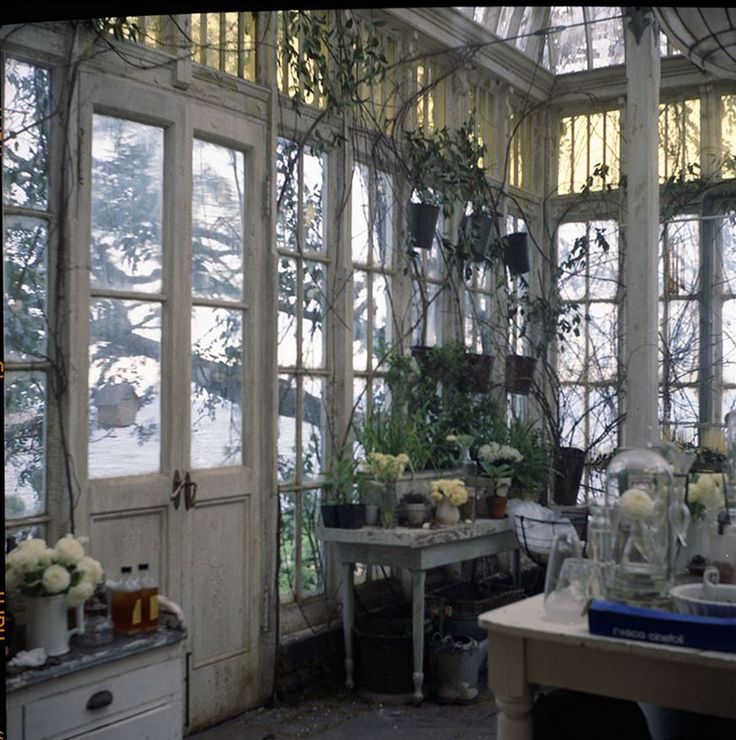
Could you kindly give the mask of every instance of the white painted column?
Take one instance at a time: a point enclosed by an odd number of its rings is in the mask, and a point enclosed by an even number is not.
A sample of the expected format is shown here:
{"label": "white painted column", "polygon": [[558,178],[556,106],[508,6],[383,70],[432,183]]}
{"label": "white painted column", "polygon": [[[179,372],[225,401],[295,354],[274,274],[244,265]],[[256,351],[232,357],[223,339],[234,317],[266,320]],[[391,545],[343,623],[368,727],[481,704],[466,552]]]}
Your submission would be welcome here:
{"label": "white painted column", "polygon": [[[625,145],[628,149],[626,216],[623,226],[625,295],[623,310],[623,360],[627,378],[625,408],[627,414],[623,430],[623,445],[630,447],[644,446],[658,437],[657,391],[658,379],[658,287],[657,270],[659,206],[658,165],[658,116],[660,73],[660,61],[658,47],[658,31],[650,11],[639,18],[629,16],[624,19],[626,52],[627,98],[625,117]],[[626,9],[636,15],[638,9]]]}

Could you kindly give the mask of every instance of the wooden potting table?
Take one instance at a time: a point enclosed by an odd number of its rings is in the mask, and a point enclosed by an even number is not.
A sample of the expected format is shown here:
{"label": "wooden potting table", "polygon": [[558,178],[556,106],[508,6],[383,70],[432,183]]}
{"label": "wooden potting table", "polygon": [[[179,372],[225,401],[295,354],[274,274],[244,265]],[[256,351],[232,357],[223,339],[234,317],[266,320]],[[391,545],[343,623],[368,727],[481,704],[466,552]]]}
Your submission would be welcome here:
{"label": "wooden potting table", "polygon": [[479,520],[474,522],[429,529],[364,527],[360,529],[317,528],[317,535],[332,548],[332,555],[342,570],[342,612],[345,652],[346,687],[351,690],[354,686],[353,673],[354,666],[353,651],[354,599],[353,580],[355,563],[389,566],[408,570],[411,575],[412,607],[413,669],[414,700],[418,703],[423,700],[424,657],[425,582],[428,569],[507,551],[514,552],[514,580],[518,586],[520,569],[519,544],[509,519],[495,520]]}
{"label": "wooden potting table", "polygon": [[489,634],[489,684],[500,711],[498,718],[498,740],[533,740],[532,706],[535,685],[551,686],[717,716],[736,718],[736,654],[630,640],[591,634],[586,621],[574,624],[546,621],[542,594],[482,614],[478,622]]}

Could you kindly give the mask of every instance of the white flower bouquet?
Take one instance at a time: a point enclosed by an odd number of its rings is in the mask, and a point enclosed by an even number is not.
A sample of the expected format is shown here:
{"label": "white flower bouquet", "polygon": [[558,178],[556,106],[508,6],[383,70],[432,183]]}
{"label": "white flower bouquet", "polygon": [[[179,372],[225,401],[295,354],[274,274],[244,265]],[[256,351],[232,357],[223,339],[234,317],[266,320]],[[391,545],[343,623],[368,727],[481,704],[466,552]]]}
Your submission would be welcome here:
{"label": "white flower bouquet", "polygon": [[6,587],[9,592],[18,589],[24,596],[51,596],[65,593],[69,606],[76,606],[84,602],[93,592],[95,588],[104,578],[102,566],[98,561],[86,555],[83,542],[69,533],[57,541],[53,548],[49,547],[44,540],[37,538],[23,540],[6,555],[5,564]]}
{"label": "white flower bouquet", "polygon": [[703,520],[708,512],[713,512],[725,507],[725,500],[723,488],[723,478],[722,474],[696,473],[691,475],[687,496],[687,503],[693,520]]}
{"label": "white flower bouquet", "polygon": [[524,459],[522,454],[514,447],[496,442],[492,442],[482,445],[478,450],[477,456],[481,468],[485,476],[496,478],[507,478],[513,476],[515,465]]}
{"label": "white flower bouquet", "polygon": [[432,482],[430,486],[430,496],[436,502],[446,501],[455,506],[460,506],[468,500],[468,493],[463,481],[459,479],[440,479]]}

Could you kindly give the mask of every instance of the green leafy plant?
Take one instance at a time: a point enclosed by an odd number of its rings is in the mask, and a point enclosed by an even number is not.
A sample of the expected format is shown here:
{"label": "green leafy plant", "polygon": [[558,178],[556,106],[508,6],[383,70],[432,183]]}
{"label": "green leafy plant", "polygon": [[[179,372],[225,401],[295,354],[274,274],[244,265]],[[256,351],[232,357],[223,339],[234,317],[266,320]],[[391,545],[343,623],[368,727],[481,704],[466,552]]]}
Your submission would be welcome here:
{"label": "green leafy plant", "polygon": [[323,486],[326,496],[326,503],[353,503],[356,499],[356,476],[357,464],[352,455],[336,457],[330,469],[323,477]]}

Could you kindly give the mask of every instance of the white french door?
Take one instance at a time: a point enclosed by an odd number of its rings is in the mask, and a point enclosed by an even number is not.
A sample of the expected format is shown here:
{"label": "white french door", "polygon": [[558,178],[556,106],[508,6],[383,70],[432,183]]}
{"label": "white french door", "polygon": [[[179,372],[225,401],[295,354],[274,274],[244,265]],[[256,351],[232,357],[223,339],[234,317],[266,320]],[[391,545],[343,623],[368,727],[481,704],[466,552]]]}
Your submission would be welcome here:
{"label": "white french door", "polygon": [[89,268],[74,276],[79,310],[73,329],[88,353],[76,359],[87,371],[77,378],[77,391],[88,407],[79,424],[87,430],[87,444],[78,457],[87,473],[79,508],[80,532],[87,524],[92,551],[113,578],[121,565],[148,562],[161,581],[161,592],[182,605],[187,625],[187,729],[209,725],[259,703],[261,696],[259,635],[261,622],[261,488],[263,451],[255,427],[265,397],[257,392],[256,328],[261,320],[260,202],[265,134],[260,125],[173,93],[165,94],[137,84],[115,84],[85,74],[80,83],[80,128],[85,134],[80,172],[86,173],[80,199],[80,225],[87,223],[85,255]]}

